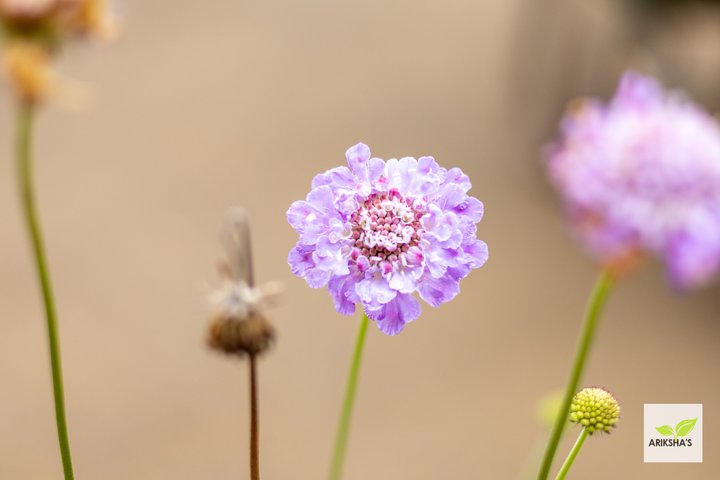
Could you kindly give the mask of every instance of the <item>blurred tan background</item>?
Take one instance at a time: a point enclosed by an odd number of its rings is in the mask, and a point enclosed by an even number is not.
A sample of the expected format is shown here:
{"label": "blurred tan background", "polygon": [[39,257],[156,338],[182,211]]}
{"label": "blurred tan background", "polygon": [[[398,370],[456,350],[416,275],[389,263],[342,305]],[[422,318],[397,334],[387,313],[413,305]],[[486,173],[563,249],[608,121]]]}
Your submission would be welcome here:
{"label": "blurred tan background", "polygon": [[[318,480],[325,476],[358,320],[335,313],[328,292],[312,290],[289,272],[285,257],[297,238],[284,219],[289,203],[306,195],[314,173],[342,164],[346,147],[363,140],[381,157],[432,155],[444,166],[459,166],[473,179],[473,194],[485,202],[486,214],[478,233],[490,246],[490,261],[464,281],[462,295],[438,310],[425,306],[421,318],[395,338],[370,330],[346,468],[346,480],[519,479],[539,431],[534,412],[539,397],[564,385],[585,300],[594,280],[594,266],[569,237],[539,161],[538,148],[552,136],[565,101],[577,94],[608,95],[625,66],[638,66],[688,90],[709,106],[720,107],[720,15],[710,7],[690,7],[671,13],[633,15],[611,0],[458,2],[290,0],[127,0],[125,34],[114,47],[69,49],[61,65],[63,73],[88,82],[97,92],[96,106],[81,114],[51,106],[39,117],[37,133],[37,173],[40,202],[59,306],[68,413],[77,477],[82,480],[247,479],[247,365],[209,352],[203,343],[208,317],[203,298],[216,282],[215,265],[222,255],[216,236],[227,206],[244,205],[252,215],[258,280],[280,280],[287,286],[283,304],[272,313],[281,335],[275,350],[260,363],[262,477],[271,480]],[[589,440],[571,475],[579,479],[720,479],[720,348],[718,287],[682,296],[667,289],[658,266],[652,265],[622,284],[610,302],[584,383],[610,388],[622,403],[623,419],[614,435]],[[5,95],[0,106],[0,465],[0,479],[60,479],[43,316],[16,200],[12,153],[13,107]],[[705,463],[698,465],[644,465],[642,459],[642,404],[704,402]],[[576,432],[573,428],[559,452],[564,456]]]}

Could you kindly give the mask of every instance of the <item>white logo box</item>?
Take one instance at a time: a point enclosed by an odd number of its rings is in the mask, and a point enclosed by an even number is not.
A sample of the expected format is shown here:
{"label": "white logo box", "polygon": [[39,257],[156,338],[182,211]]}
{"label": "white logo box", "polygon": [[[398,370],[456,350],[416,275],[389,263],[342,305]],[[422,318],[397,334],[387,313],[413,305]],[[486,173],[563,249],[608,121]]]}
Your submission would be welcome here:
{"label": "white logo box", "polygon": [[[644,404],[644,463],[703,463],[703,404]],[[657,430],[658,427],[669,426],[674,430],[682,421],[696,419],[697,421],[691,431],[684,436],[664,435]]]}

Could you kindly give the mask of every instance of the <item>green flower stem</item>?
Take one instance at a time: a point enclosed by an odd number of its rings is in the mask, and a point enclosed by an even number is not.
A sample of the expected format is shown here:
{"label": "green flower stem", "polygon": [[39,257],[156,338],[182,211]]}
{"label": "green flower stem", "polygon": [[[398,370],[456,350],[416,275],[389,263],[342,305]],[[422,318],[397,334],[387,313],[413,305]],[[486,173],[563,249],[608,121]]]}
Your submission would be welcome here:
{"label": "green flower stem", "polygon": [[565,461],[557,475],[555,480],[561,480],[565,479],[567,474],[584,443],[584,442],[588,435],[588,432],[586,428],[582,428],[581,432],[578,437],[574,445],[568,455]]}
{"label": "green flower stem", "polygon": [[44,242],[37,211],[33,181],[32,148],[31,150],[34,108],[31,104],[22,103],[18,113],[17,136],[16,142],[17,178],[22,209],[32,246],[44,304],[47,326],[57,430],[65,480],[74,480],[65,410],[60,348],[58,337],[57,317]]}
{"label": "green flower stem", "polygon": [[529,480],[535,478],[536,472],[538,467],[541,462],[544,452],[545,444],[549,433],[549,429],[547,429],[538,434],[534,440],[522,471],[519,477],[522,480]]}
{"label": "green flower stem", "polygon": [[329,480],[340,480],[342,476],[342,472],[349,434],[350,424],[356,392],[363,349],[369,321],[370,320],[364,312],[362,318],[359,330],[347,384],[345,396],[341,413],[337,432],[335,446],[329,476]]}
{"label": "green flower stem", "polygon": [[251,480],[260,480],[259,465],[259,449],[258,442],[259,432],[258,424],[257,377],[256,354],[249,354],[250,381],[251,426],[250,443],[250,462]]}
{"label": "green flower stem", "polygon": [[602,272],[598,278],[589,299],[586,311],[585,318],[578,344],[572,369],[564,394],[562,403],[557,415],[545,452],[542,465],[538,475],[538,480],[547,480],[552,464],[555,455],[566,424],[573,397],[577,391],[586,363],[589,351],[596,332],[599,317],[612,286],[613,280],[610,272]]}

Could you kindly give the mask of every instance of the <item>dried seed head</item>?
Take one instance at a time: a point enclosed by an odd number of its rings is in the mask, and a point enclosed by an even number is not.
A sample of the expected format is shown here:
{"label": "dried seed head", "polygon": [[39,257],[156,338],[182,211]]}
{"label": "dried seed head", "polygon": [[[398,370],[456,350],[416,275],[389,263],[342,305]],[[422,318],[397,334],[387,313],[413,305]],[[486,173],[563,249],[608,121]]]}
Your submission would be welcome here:
{"label": "dried seed head", "polygon": [[594,388],[586,388],[577,393],[573,399],[571,406],[569,418],[571,422],[583,425],[587,430],[590,435],[599,430],[610,434],[611,429],[615,427],[620,417],[620,407],[613,395],[601,388]]}
{"label": "dried seed head", "polygon": [[216,306],[216,313],[210,325],[208,342],[211,347],[222,352],[239,355],[248,354],[254,355],[264,352],[272,345],[275,335],[274,329],[262,310],[268,305],[268,298],[274,298],[278,289],[277,284],[269,284],[252,288],[242,281],[226,279],[223,286],[211,295],[211,300]]}
{"label": "dried seed head", "polygon": [[249,224],[246,213],[241,209],[232,209],[228,214],[221,235],[221,241],[227,253],[227,261],[221,264],[222,285],[211,295],[210,299],[216,312],[210,325],[208,343],[212,348],[226,353],[240,355],[256,355],[264,352],[271,346],[275,337],[275,331],[264,312],[271,305],[276,301],[281,288],[276,282],[255,286],[252,265]]}
{"label": "dried seed head", "polygon": [[258,313],[254,313],[242,320],[231,316],[219,315],[214,318],[210,325],[208,339],[208,343],[211,348],[228,354],[241,356],[248,355],[257,355],[269,350],[275,338],[275,330],[264,315]]}

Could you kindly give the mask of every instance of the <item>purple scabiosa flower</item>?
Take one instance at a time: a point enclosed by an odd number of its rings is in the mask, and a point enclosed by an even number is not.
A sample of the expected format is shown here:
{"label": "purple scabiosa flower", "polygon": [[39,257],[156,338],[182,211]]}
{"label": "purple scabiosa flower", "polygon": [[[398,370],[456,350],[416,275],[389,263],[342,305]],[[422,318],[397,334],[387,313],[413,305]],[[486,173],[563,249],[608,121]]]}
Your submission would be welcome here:
{"label": "purple scabiosa flower", "polygon": [[337,311],[350,316],[359,303],[385,334],[394,335],[402,331],[405,324],[419,317],[421,306],[413,295],[416,291],[423,300],[435,307],[454,298],[459,292],[459,281],[473,269],[482,266],[488,257],[487,245],[476,237],[476,225],[483,217],[483,203],[467,194],[471,186],[469,179],[457,168],[446,170],[429,157],[384,160],[371,157],[369,146],[358,144],[346,151],[348,167],[338,167],[316,176],[306,200],[294,202],[287,213],[288,221],[301,237],[287,258],[293,273],[304,278],[310,287],[319,288],[327,285]]}
{"label": "purple scabiosa flower", "polygon": [[561,195],[574,230],[594,255],[607,266],[616,266],[640,253],[654,254],[665,263],[671,283],[680,288],[689,288],[708,283],[720,268],[720,130],[714,118],[675,92],[668,93],[653,79],[629,71],[622,78],[615,96],[607,105],[592,100],[579,102],[563,119],[560,139],[548,150],[548,164],[550,176]]}

